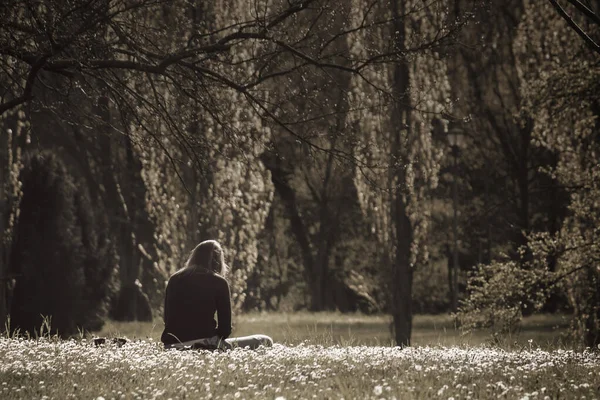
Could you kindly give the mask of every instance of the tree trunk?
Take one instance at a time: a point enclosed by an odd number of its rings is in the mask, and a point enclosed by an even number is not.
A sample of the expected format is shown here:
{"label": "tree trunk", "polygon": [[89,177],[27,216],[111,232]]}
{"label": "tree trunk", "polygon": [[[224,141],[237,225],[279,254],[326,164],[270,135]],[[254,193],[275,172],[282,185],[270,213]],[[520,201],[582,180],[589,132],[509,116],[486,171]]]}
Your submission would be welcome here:
{"label": "tree trunk", "polygon": [[588,299],[586,299],[587,304],[584,305],[586,313],[584,325],[585,326],[584,339],[585,346],[596,350],[600,344],[600,277],[597,271],[593,268],[587,268],[588,282],[590,282],[590,287],[587,291]]}
{"label": "tree trunk", "polygon": [[[2,196],[0,199],[0,332],[4,331],[9,311],[9,303],[8,299],[9,293],[8,287],[9,279],[9,267],[10,243],[6,240],[5,235],[11,212],[11,202],[15,199],[9,199],[9,195],[7,192],[9,178],[10,180],[9,170],[13,166],[9,165],[10,155],[13,149],[8,147],[12,142],[16,142],[14,133],[10,134],[6,131],[0,134],[0,173],[0,190],[2,190]],[[12,122],[3,126],[11,126]],[[9,139],[9,135],[13,136]]]}
{"label": "tree trunk", "polygon": [[307,232],[298,209],[295,194],[288,181],[287,174],[280,164],[281,162],[276,155],[270,155],[265,153],[262,157],[263,164],[270,171],[273,184],[276,192],[281,198],[285,208],[289,215],[291,228],[300,248],[304,267],[305,279],[310,284],[311,288],[310,292],[311,296],[311,310],[315,302],[315,297],[316,293],[313,293],[314,281],[313,273],[315,263]]}
{"label": "tree trunk", "polygon": [[[396,344],[401,347],[410,346],[412,327],[412,291],[413,269],[410,262],[410,250],[412,239],[412,228],[400,188],[397,188],[395,195],[393,197],[393,221],[395,229],[396,248],[395,259],[392,265],[393,270],[392,275],[393,294],[392,298],[393,302],[392,306],[394,330]],[[403,182],[404,177],[403,173],[399,173],[398,182]]]}
{"label": "tree trunk", "polygon": [[324,300],[322,296],[322,292],[320,286],[319,278],[315,276],[311,276],[309,280],[310,290],[310,303],[309,310],[313,312],[324,311]]}
{"label": "tree trunk", "polygon": [[[141,301],[148,298],[147,293],[155,293],[149,299],[156,306],[160,306],[163,302],[162,289],[164,285],[157,281],[161,278],[154,268],[154,263],[158,258],[155,246],[156,226],[146,209],[145,205],[147,190],[142,174],[143,167],[141,161],[134,150],[130,136],[124,136],[127,159],[126,181],[123,186],[128,185],[128,195],[124,196],[127,206],[130,221],[129,225],[132,233],[131,243],[133,248],[131,276],[131,282],[135,283],[138,278],[142,286],[136,284],[142,293]],[[141,320],[147,320],[146,308],[151,306],[141,305],[143,311],[136,317]],[[156,295],[157,290],[161,292],[161,296]]]}
{"label": "tree trunk", "polygon": [[[519,229],[517,240],[517,249],[522,246],[526,246],[528,241],[526,234],[530,231],[529,214],[530,199],[529,174],[529,167],[528,163],[530,158],[531,136],[533,128],[533,121],[528,121],[526,125],[518,130],[521,138],[520,149],[520,155],[517,166],[518,170],[517,174],[517,178],[519,194],[519,204],[518,209]],[[528,256],[526,253],[523,261],[527,261]]]}
{"label": "tree trunk", "polygon": [[449,246],[446,246],[446,252],[448,277],[449,303],[452,310],[454,312],[453,306],[456,302],[454,288],[453,284],[454,280],[453,275],[454,270],[453,267],[453,262],[452,253]]}
{"label": "tree trunk", "polygon": [[[394,330],[396,343],[400,347],[410,346],[411,342],[412,324],[412,292],[413,270],[410,264],[410,243],[405,239],[399,239],[397,245],[396,259],[394,265],[393,315]],[[410,223],[407,218],[399,218],[405,221],[399,224],[400,231],[410,235]]]}
{"label": "tree trunk", "polygon": [[313,277],[313,294],[316,295],[316,301],[313,301],[312,307],[315,311],[330,310],[334,310],[336,307],[333,289],[335,279],[331,274],[329,263],[331,255],[331,250],[335,239],[332,235],[334,229],[333,225],[338,221],[332,221],[330,217],[329,200],[327,193],[328,182],[331,174],[331,165],[332,159],[330,155],[320,200],[315,199],[319,204],[319,234],[316,242],[317,254],[314,266]]}
{"label": "tree trunk", "polygon": [[6,324],[7,312],[7,285],[8,281],[6,264],[4,261],[4,252],[3,246],[0,246],[0,309],[0,333],[3,332]]}
{"label": "tree trunk", "polygon": [[311,311],[322,311],[326,309],[334,309],[336,305],[331,287],[334,283],[329,270],[329,261],[334,240],[335,231],[332,233],[327,209],[323,208],[320,217],[321,231],[319,235],[319,243],[316,256],[314,255],[307,230],[300,214],[297,203],[295,193],[288,181],[287,173],[280,165],[281,161],[265,154],[262,158],[265,166],[271,173],[272,180],[276,193],[280,196],[289,216],[292,231],[301,251],[306,281],[308,282],[311,298],[309,307]]}
{"label": "tree trunk", "polygon": [[[144,304],[148,298],[143,293],[137,294],[141,289],[136,282],[139,275],[139,255],[136,249],[133,227],[133,222],[130,213],[135,211],[136,206],[130,198],[136,187],[129,187],[127,192],[123,193],[119,185],[118,176],[119,172],[115,166],[120,160],[115,153],[120,150],[125,152],[124,156],[127,167],[126,174],[131,174],[134,166],[130,165],[132,156],[130,144],[127,148],[127,142],[121,143],[122,145],[114,150],[112,140],[109,101],[108,97],[100,97],[98,101],[97,114],[104,124],[100,137],[100,142],[102,166],[102,180],[104,188],[103,198],[106,209],[110,216],[109,220],[112,231],[114,235],[119,259],[120,288],[115,306],[112,312],[112,317],[118,320],[148,320],[147,311],[150,305]],[[135,182],[127,182],[130,186]]]}
{"label": "tree trunk", "polygon": [[[391,200],[392,220],[394,227],[395,249],[395,259],[392,265],[393,270],[392,275],[393,301],[392,308],[395,339],[398,346],[410,346],[412,326],[412,285],[413,273],[410,261],[411,256],[412,228],[407,212],[405,201],[406,181],[406,166],[410,140],[403,140],[402,134],[410,135],[410,71],[406,60],[396,62],[394,73],[394,84],[393,88],[395,100],[394,111],[392,118],[392,126],[393,132],[391,152],[392,173],[390,185],[392,192]],[[406,50],[405,39],[406,31],[404,19],[405,18],[404,2],[393,0],[392,5],[395,32],[394,39],[396,49],[401,52]]]}
{"label": "tree trunk", "polygon": [[[5,260],[5,240],[4,236],[6,228],[5,225],[5,218],[8,214],[8,203],[6,199],[6,194],[5,189],[3,189],[3,197],[0,201],[0,332],[3,332],[5,326],[7,314],[7,289],[6,291],[8,280],[8,266]],[[0,165],[0,188],[6,188],[5,187],[5,180],[4,178],[5,174],[4,165]],[[0,161],[7,160],[3,153],[0,156]],[[4,143],[2,143],[2,150],[5,148]]]}
{"label": "tree trunk", "polygon": [[451,307],[453,312],[458,311],[458,300],[459,296],[458,283],[459,270],[458,247],[458,187],[457,183],[458,175],[458,156],[459,150],[457,146],[453,146],[452,150],[453,156],[453,181],[452,185],[453,199],[453,229],[452,227],[453,237],[452,254],[453,252],[452,265],[453,272],[452,277],[452,300]]}

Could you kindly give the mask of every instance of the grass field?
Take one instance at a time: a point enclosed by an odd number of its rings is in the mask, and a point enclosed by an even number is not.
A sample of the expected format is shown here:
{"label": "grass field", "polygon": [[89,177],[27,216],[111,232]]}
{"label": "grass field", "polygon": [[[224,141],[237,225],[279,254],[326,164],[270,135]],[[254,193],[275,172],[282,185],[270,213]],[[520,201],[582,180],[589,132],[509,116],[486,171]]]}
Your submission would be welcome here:
{"label": "grass field", "polygon": [[[354,345],[385,346],[394,345],[390,329],[391,318],[387,315],[371,316],[335,313],[310,313],[302,312],[291,314],[278,313],[270,314],[245,314],[236,318],[234,326],[233,336],[242,336],[257,333],[263,333],[272,337],[275,342],[286,344],[298,344],[303,343],[329,345]],[[511,346],[529,346],[529,340],[533,340],[534,344],[544,349],[563,348],[571,348],[572,344],[567,335],[568,320],[566,316],[558,315],[537,315],[525,319],[516,333],[499,337],[493,339],[489,332],[483,331],[465,334],[456,327],[453,318],[448,315],[416,315],[413,322],[412,344],[416,346],[475,346],[499,343],[505,349]],[[132,338],[159,340],[163,327],[162,320],[151,323],[122,323],[109,321],[97,336],[116,336],[121,335]]]}
{"label": "grass field", "polygon": [[223,352],[164,350],[157,340],[163,326],[137,323],[122,324],[110,323],[99,334],[107,336],[127,336],[131,341],[120,347],[111,343],[96,348],[90,339],[61,340],[52,338],[33,340],[0,338],[0,399],[177,399],[181,398],[270,399],[394,399],[421,399],[425,398],[468,399],[514,398],[519,399],[600,398],[600,353],[571,350],[567,341],[559,339],[565,331],[566,320],[559,317],[539,316],[525,320],[520,333],[492,344],[483,333],[461,336],[448,317],[416,317],[413,347],[402,349],[390,345],[389,322],[386,317],[347,316],[328,313],[322,314],[305,314],[245,315],[237,319],[235,335],[259,332],[271,335],[277,341],[273,348],[254,351],[239,349]]}

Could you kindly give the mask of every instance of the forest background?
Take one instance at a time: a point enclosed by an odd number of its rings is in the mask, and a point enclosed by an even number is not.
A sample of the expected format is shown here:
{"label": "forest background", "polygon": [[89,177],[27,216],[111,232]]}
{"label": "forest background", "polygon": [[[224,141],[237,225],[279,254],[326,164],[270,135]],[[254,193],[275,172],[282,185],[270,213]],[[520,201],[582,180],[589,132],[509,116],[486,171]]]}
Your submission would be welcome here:
{"label": "forest background", "polygon": [[66,336],[81,330],[98,330],[106,320],[159,320],[166,279],[181,266],[196,243],[209,238],[219,240],[225,247],[235,310],[331,310],[392,314],[395,342],[410,345],[413,313],[455,313],[463,328],[489,327],[509,332],[523,316],[538,311],[572,313],[572,332],[585,347],[600,344],[600,177],[599,74],[600,1],[510,1],[258,0],[249,1],[153,0],[5,0],[0,7],[0,125],[0,215],[0,320],[7,329],[33,332],[51,315],[52,330]]}

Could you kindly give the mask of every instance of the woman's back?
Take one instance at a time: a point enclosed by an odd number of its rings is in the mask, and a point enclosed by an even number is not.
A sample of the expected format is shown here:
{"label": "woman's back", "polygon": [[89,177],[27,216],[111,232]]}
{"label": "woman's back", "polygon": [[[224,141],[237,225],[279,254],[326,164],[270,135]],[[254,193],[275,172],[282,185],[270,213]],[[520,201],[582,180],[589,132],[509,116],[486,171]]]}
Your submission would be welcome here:
{"label": "woman's back", "polygon": [[[169,280],[166,291],[164,313],[165,327],[161,339],[167,349],[173,348],[180,349],[198,348],[221,349],[236,347],[248,347],[254,349],[260,346],[272,347],[273,343],[272,339],[265,335],[256,335],[234,338],[227,338],[231,333],[231,304],[229,286],[225,278],[228,268],[224,260],[224,253],[219,243],[214,240],[207,240],[198,244],[191,253],[183,269],[173,275]],[[218,325],[213,317],[216,311],[218,319]]]}
{"label": "woman's back", "polygon": [[[164,317],[165,327],[161,339],[166,344],[170,344],[203,338],[209,338],[213,336],[217,336],[223,339],[228,337],[231,333],[231,311],[229,287],[227,281],[219,275],[207,272],[191,271],[184,270],[172,276],[169,280],[166,291]],[[215,312],[217,312],[219,324],[214,319]]]}

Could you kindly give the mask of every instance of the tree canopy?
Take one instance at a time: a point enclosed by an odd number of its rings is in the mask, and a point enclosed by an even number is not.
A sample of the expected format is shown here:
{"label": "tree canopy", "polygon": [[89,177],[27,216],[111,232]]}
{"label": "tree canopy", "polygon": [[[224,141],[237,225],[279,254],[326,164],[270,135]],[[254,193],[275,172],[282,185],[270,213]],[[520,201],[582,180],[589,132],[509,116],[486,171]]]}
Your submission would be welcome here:
{"label": "tree canopy", "polygon": [[[231,272],[229,279],[235,313],[254,307],[391,313],[396,344],[409,346],[414,310],[455,311],[457,306],[465,327],[494,325],[510,329],[533,308],[574,314],[574,330],[588,345],[598,342],[597,252],[598,54],[599,32],[598,5],[580,0],[547,1],[373,0],[217,0],[5,0],[0,6],[0,186],[4,194],[0,203],[0,319],[20,310],[36,281],[22,250],[33,242],[72,249],[64,269],[76,277],[63,295],[78,296],[90,282],[100,282],[84,305],[94,323],[78,317],[60,322],[67,330],[97,324],[105,318],[146,320],[161,315],[165,280],[184,263],[189,251],[200,241],[214,238],[222,243]],[[42,154],[57,162],[35,167],[61,179],[35,180],[27,173]],[[27,221],[47,221],[57,233],[52,238],[27,229]],[[58,198],[41,216],[35,213],[37,197]],[[30,312],[60,315],[34,299]]]}

